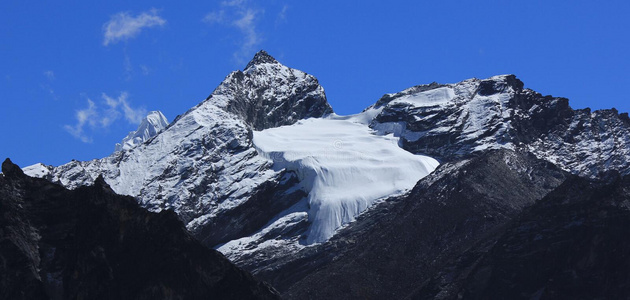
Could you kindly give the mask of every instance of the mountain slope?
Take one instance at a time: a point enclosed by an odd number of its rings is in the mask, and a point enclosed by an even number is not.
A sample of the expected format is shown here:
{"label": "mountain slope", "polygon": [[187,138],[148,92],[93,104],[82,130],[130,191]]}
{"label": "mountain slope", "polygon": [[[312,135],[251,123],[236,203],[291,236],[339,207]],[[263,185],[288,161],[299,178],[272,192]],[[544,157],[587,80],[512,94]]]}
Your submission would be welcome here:
{"label": "mountain slope", "polygon": [[236,299],[279,299],[275,291],[232,264],[219,253],[203,246],[188,233],[172,211],[164,211],[158,214],[149,212],[139,207],[133,198],[115,195],[102,178],[98,178],[93,186],[79,188],[71,191],[43,179],[32,178],[24,175],[21,170],[7,159],[2,165],[0,182],[0,262],[0,299],[199,299],[203,298]]}
{"label": "mountain slope", "polygon": [[522,210],[562,183],[567,174],[551,164],[526,153],[519,153],[508,150],[495,150],[471,159],[442,165],[433,173],[420,181],[408,195],[386,201],[376,206],[324,244],[306,249],[286,259],[278,261],[264,268],[255,269],[258,277],[263,278],[280,290],[287,299],[309,298],[314,299],[340,298],[385,299],[400,298],[406,296],[445,264],[484,237],[493,235]]}

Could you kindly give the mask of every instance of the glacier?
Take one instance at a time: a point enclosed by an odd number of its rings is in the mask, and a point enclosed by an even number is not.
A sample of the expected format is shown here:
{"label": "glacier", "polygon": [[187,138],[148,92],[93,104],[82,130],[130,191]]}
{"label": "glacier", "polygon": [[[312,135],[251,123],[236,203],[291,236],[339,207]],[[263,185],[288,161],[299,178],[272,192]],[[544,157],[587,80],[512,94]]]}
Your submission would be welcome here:
{"label": "glacier", "polygon": [[343,225],[354,221],[356,217],[379,199],[400,194],[410,190],[419,180],[433,171],[439,164],[437,160],[423,155],[415,155],[398,147],[398,139],[392,135],[378,135],[364,123],[354,121],[363,119],[361,115],[346,117],[333,115],[326,118],[302,120],[293,125],[274,128],[254,132],[254,144],[260,155],[272,161],[274,170],[288,169],[297,173],[300,180],[301,188],[308,192],[308,214],[311,225],[306,234],[306,244],[325,242]]}

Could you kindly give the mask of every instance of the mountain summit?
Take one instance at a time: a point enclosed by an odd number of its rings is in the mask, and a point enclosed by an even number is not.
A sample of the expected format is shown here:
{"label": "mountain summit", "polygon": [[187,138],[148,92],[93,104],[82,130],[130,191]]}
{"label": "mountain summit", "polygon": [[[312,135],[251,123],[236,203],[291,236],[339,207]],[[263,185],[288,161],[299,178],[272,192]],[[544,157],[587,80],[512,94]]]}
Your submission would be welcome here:
{"label": "mountain summit", "polygon": [[264,51],[259,51],[243,71],[235,71],[228,75],[225,79],[206,100],[223,109],[238,116],[255,130],[259,130],[292,124],[302,119],[322,117],[334,112],[327,101],[324,90],[315,77],[298,70],[290,68],[281,64]]}
{"label": "mountain summit", "polygon": [[269,63],[270,64],[278,64],[279,62],[265,51],[266,50],[261,50],[255,54],[253,58],[247,65],[244,69],[248,69],[253,66],[259,64]]}

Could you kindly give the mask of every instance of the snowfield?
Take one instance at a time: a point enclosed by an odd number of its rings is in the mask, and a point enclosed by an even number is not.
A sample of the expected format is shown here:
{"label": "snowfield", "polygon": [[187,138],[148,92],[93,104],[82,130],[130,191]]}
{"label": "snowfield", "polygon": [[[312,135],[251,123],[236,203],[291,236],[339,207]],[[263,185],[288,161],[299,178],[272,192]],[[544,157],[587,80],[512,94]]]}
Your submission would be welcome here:
{"label": "snowfield", "polygon": [[274,170],[288,169],[296,172],[300,178],[301,186],[308,194],[308,216],[311,223],[306,240],[307,244],[319,243],[327,240],[343,225],[354,221],[356,217],[379,199],[403,193],[409,190],[421,179],[433,171],[439,164],[435,159],[425,156],[411,154],[398,146],[398,139],[391,135],[378,135],[360,120],[364,119],[360,114],[352,117],[340,117],[333,115],[326,118],[301,120],[297,124],[254,132],[253,142],[260,155],[272,161]]}
{"label": "snowfield", "polygon": [[394,100],[389,104],[407,104],[411,105],[415,107],[424,107],[431,106],[444,105],[448,103],[454,99],[456,95],[453,89],[448,87],[442,87],[431,90],[414,94],[403,96]]}

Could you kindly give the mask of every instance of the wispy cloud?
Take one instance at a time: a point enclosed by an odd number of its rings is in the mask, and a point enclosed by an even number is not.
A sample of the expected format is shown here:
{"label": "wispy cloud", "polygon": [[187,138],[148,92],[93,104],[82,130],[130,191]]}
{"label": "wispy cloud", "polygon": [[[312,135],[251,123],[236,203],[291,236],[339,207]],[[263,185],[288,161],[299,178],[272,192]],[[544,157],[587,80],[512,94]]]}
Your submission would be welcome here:
{"label": "wispy cloud", "polygon": [[56,80],[55,79],[55,74],[54,72],[50,70],[47,70],[43,72],[44,76],[50,81]]}
{"label": "wispy cloud", "polygon": [[287,13],[289,6],[285,4],[280,11],[277,16],[276,21],[276,26],[282,23],[286,22]]}
{"label": "wispy cloud", "polygon": [[122,92],[118,98],[113,98],[103,93],[102,97],[111,110],[116,111],[120,108],[125,118],[129,123],[134,124],[139,124],[147,113],[146,109],[142,108],[132,108],[130,104],[127,100],[129,95],[125,92]]}
{"label": "wispy cloud", "polygon": [[151,9],[151,10],[144,12],[134,17],[127,12],[120,12],[112,16],[109,21],[103,25],[103,30],[104,34],[103,45],[107,46],[110,44],[114,44],[123,40],[127,40],[136,36],[145,28],[148,28],[158,26],[163,26],[167,21],[158,15],[159,11],[156,9]]}
{"label": "wispy cloud", "polygon": [[85,143],[92,143],[92,138],[88,132],[93,132],[100,129],[105,129],[123,116],[128,123],[135,124],[139,124],[148,111],[144,107],[133,108],[128,100],[128,93],[122,92],[118,97],[114,98],[104,93],[101,95],[103,102],[103,107],[99,107],[93,100],[87,98],[87,108],[75,111],[76,125],[65,125],[64,129],[73,136]]}
{"label": "wispy cloud", "polygon": [[233,27],[239,30],[242,35],[239,44],[238,50],[234,52],[234,58],[239,63],[244,63],[246,60],[263,40],[257,26],[260,16],[264,14],[264,10],[256,8],[247,0],[232,0],[221,2],[220,9],[207,13],[202,21],[210,25],[217,24]]}
{"label": "wispy cloud", "polygon": [[247,10],[243,12],[241,17],[232,23],[243,33],[244,37],[243,41],[241,45],[240,53],[235,53],[235,58],[237,59],[247,57],[248,54],[254,50],[258,50],[254,48],[261,42],[261,40],[255,26],[255,20],[256,16],[259,12],[251,9],[247,9]]}
{"label": "wispy cloud", "polygon": [[139,66],[143,75],[145,75],[145,76],[150,74],[151,72],[151,68],[147,67],[149,66],[143,65],[141,65]]}
{"label": "wispy cloud", "polygon": [[224,9],[219,11],[213,11],[209,13],[204,17],[202,21],[209,24],[213,24],[217,23],[220,24],[224,23],[225,19],[225,13]]}
{"label": "wispy cloud", "polygon": [[52,85],[52,82],[56,79],[55,74],[52,70],[47,70],[42,72],[42,73],[46,79],[47,79],[45,83],[41,83],[40,86],[43,90],[49,94],[54,100],[58,100],[58,98],[54,90],[51,85]]}
{"label": "wispy cloud", "polygon": [[85,143],[89,143],[93,140],[85,134],[84,129],[85,125],[94,121],[93,117],[97,115],[96,109],[96,105],[92,100],[88,99],[88,108],[76,111],[75,115],[77,122],[75,126],[65,125],[64,129],[71,134],[71,135]]}
{"label": "wispy cloud", "polygon": [[132,65],[130,57],[125,51],[123,63],[124,71],[124,77],[126,81],[131,81],[133,76],[134,70],[133,63]]}
{"label": "wispy cloud", "polygon": [[228,6],[226,7],[235,6],[242,6],[246,4],[247,0],[225,0],[227,1],[222,1],[221,4],[223,6]]}

